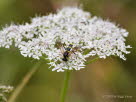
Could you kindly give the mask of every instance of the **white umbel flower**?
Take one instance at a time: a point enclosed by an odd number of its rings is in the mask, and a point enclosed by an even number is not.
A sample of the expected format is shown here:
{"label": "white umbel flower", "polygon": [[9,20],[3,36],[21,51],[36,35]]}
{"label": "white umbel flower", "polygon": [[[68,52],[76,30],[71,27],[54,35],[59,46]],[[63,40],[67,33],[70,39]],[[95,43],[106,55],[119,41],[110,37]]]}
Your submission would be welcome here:
{"label": "white umbel flower", "polygon": [[0,102],[6,102],[7,100],[5,95],[8,93],[10,93],[13,89],[13,87],[11,86],[0,85]]}
{"label": "white umbel flower", "polygon": [[117,26],[113,23],[103,19],[96,17],[91,17],[90,13],[88,12],[84,12],[82,9],[74,7],[67,7],[60,10],[58,10],[56,14],[50,14],[47,16],[40,17],[36,17],[32,19],[30,24],[21,25],[17,26],[13,25],[4,29],[0,32],[0,46],[3,47],[9,48],[12,44],[14,42],[16,47],[18,47],[21,53],[24,57],[31,57],[35,59],[39,59],[42,58],[46,59],[50,61],[48,64],[49,64],[53,71],[62,72],[66,70],[74,70],[72,69],[79,70],[85,67],[85,63],[87,58],[93,56],[97,56],[100,58],[105,58],[108,56],[115,55],[113,56],[118,56],[124,60],[126,60],[125,56],[124,58],[124,54],[126,54],[131,53],[125,49],[130,48],[132,48],[128,45],[127,47],[125,44],[125,37],[129,36],[128,35],[128,32],[124,29]]}

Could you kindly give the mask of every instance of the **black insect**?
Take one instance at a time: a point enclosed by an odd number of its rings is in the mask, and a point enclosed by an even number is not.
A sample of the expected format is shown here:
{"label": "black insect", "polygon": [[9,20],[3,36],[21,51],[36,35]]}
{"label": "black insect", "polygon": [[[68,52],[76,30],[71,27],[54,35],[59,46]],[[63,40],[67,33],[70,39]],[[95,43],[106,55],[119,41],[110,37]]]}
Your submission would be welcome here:
{"label": "black insect", "polygon": [[71,44],[66,48],[65,49],[65,53],[64,51],[62,60],[64,61],[68,61],[69,56],[71,53],[73,45]]}
{"label": "black insect", "polygon": [[71,54],[74,53],[76,55],[75,51],[76,53],[76,51],[80,51],[80,48],[82,47],[73,47],[73,44],[69,44],[66,48],[64,43],[63,45],[61,42],[57,42],[56,45],[57,48],[60,49],[63,56],[62,60],[66,62],[68,61]]}

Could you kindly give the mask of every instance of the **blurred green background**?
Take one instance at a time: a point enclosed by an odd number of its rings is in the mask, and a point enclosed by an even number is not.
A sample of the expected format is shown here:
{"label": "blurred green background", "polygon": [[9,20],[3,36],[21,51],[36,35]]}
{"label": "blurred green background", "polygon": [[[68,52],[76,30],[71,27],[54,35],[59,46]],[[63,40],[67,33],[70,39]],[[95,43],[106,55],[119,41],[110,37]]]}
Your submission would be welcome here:
{"label": "blurred green background", "polygon": [[[78,6],[82,4],[83,9],[92,13],[92,15],[102,16],[105,19],[109,19],[116,22],[116,23],[121,25],[121,27],[125,28],[131,33],[127,39],[127,44],[129,44],[134,48],[130,49],[132,54],[126,55],[128,61],[122,61],[120,58],[110,57],[106,59],[102,59],[88,66],[84,69],[76,72],[73,72],[71,77],[69,90],[68,93],[67,102],[136,102],[136,0],[0,0],[0,28],[4,27],[6,24],[10,24],[13,22],[16,24],[22,24],[25,22],[30,22],[30,18],[34,17],[37,15],[46,15],[51,12],[55,12],[57,8],[68,6]],[[49,71],[46,62],[43,62],[34,75],[25,87],[17,98],[16,102],[59,102],[59,96],[64,76],[64,73],[60,73]],[[12,47],[11,49],[0,48],[0,84],[11,85],[15,87],[19,84],[26,74],[28,72],[31,70],[37,61],[30,58],[25,58],[21,56],[19,52],[16,48]],[[132,96],[127,98],[116,98],[119,96]],[[112,95],[116,97],[108,97],[104,95]]]}

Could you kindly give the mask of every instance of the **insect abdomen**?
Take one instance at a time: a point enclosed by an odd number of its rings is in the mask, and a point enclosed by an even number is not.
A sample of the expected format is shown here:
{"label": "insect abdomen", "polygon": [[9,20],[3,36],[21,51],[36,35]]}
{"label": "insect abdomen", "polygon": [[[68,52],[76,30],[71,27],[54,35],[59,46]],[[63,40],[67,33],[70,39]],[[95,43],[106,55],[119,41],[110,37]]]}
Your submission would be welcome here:
{"label": "insect abdomen", "polygon": [[68,57],[69,53],[68,51],[65,51],[63,55],[63,57]]}
{"label": "insect abdomen", "polygon": [[64,58],[61,59],[64,61],[68,61],[68,59],[64,57]]}
{"label": "insect abdomen", "polygon": [[65,51],[63,55],[62,61],[63,60],[64,61],[68,61],[69,52],[67,51]]}

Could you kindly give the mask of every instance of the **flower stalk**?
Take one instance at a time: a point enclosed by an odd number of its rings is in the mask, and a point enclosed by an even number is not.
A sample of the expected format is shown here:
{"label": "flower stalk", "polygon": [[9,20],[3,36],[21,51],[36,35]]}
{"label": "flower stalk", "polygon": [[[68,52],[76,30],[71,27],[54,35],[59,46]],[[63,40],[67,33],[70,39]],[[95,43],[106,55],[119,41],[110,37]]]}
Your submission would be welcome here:
{"label": "flower stalk", "polygon": [[70,71],[66,71],[65,74],[63,87],[61,91],[61,95],[60,102],[65,102],[66,97],[68,89],[69,81],[71,72]]}
{"label": "flower stalk", "polygon": [[29,81],[33,75],[37,70],[41,64],[39,61],[30,71],[26,74],[21,82],[16,88],[13,92],[11,96],[9,97],[8,102],[15,102],[16,99],[21,92],[22,90],[26,85]]}
{"label": "flower stalk", "polygon": [[93,62],[97,61],[99,58],[100,57],[96,57],[96,58],[90,60],[85,63],[87,65],[92,63]]}

